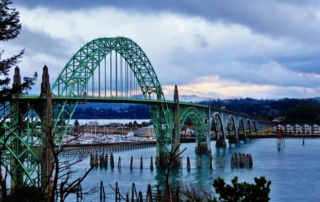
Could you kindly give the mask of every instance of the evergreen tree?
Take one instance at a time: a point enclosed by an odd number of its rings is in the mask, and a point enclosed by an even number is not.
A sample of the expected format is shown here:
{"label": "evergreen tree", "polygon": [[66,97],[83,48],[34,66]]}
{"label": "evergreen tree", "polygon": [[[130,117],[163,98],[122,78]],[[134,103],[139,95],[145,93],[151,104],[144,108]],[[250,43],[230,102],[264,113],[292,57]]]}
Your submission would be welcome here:
{"label": "evergreen tree", "polygon": [[263,175],[259,178],[254,177],[255,184],[250,184],[246,182],[239,183],[238,181],[238,177],[236,175],[232,181],[232,185],[229,185],[225,183],[224,179],[223,179],[219,177],[215,179],[213,185],[215,189],[216,193],[220,196],[218,198],[214,198],[213,202],[217,202],[219,201],[223,202],[246,201],[250,202],[248,201],[266,202],[270,200],[270,197],[269,197],[271,181],[267,181],[265,177]]}
{"label": "evergreen tree", "polygon": [[[9,72],[11,68],[16,66],[20,61],[24,53],[24,50],[20,51],[17,55],[4,59],[2,57],[4,50],[0,51],[0,97],[1,98],[11,95],[12,91],[18,92],[22,92],[31,88],[35,83],[37,76],[37,72],[35,72],[32,78],[28,77],[24,77],[21,85],[14,87],[18,89],[13,89],[9,87],[10,80],[9,76]],[[14,39],[20,34],[21,26],[19,13],[15,8],[10,8],[12,1],[10,0],[1,0],[0,3],[0,41],[6,41]]]}
{"label": "evergreen tree", "polygon": [[[18,54],[8,58],[2,59],[3,54],[5,50],[0,50],[0,111],[0,135],[1,141],[0,148],[0,158],[6,152],[7,142],[11,138],[10,132],[21,126],[21,123],[12,125],[5,120],[10,116],[7,114],[3,114],[4,110],[8,108],[10,103],[6,101],[8,101],[14,92],[23,93],[34,85],[37,77],[37,73],[35,72],[32,78],[28,77],[23,78],[23,82],[11,88],[9,85],[10,81],[9,74],[10,70],[18,64],[24,53],[24,50],[20,51]],[[14,39],[19,35],[21,28],[19,17],[19,12],[14,9],[10,7],[13,1],[7,0],[0,0],[0,41],[8,41]],[[2,170],[0,170],[0,175],[1,199],[5,202],[7,198],[6,177],[7,175],[2,176]],[[0,165],[3,169],[3,162],[1,159]],[[3,126],[5,125],[10,126],[10,130]]]}

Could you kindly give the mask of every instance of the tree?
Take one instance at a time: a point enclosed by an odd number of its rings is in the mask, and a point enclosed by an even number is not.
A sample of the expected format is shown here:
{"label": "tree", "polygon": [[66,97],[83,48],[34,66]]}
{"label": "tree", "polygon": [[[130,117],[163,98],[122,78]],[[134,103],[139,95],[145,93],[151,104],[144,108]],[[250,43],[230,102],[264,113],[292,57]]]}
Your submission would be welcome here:
{"label": "tree", "polygon": [[[72,166],[84,160],[87,156],[81,155],[74,156],[71,158],[61,158],[61,154],[62,154],[64,150],[64,146],[56,146],[53,141],[51,141],[49,147],[51,150],[53,158],[53,162],[51,170],[52,172],[51,174],[52,178],[47,182],[47,186],[51,186],[49,194],[47,197],[48,201],[54,202],[60,199],[60,202],[64,202],[68,196],[72,193],[76,193],[81,191],[83,195],[91,194],[97,191],[97,187],[94,186],[90,187],[85,187],[82,192],[81,184],[86,177],[97,164],[97,162],[90,166],[81,177],[76,179],[72,180],[72,175],[78,171],[76,170],[72,170]],[[70,144],[74,141],[79,139],[80,137],[72,139],[64,144]],[[51,136],[51,132],[47,134]],[[51,140],[55,138],[51,137]]]}
{"label": "tree", "polygon": [[[12,94],[17,93],[22,93],[27,94],[26,91],[30,89],[34,85],[37,78],[37,72],[34,73],[33,77],[24,77],[22,84],[19,77],[18,80],[12,87],[13,88],[9,87],[10,81],[9,75],[10,69],[16,66],[20,61],[24,53],[24,50],[20,51],[17,55],[4,59],[1,58],[5,50],[0,50],[0,141],[0,145],[1,149],[0,154],[0,167],[4,166],[2,159],[2,155],[7,151],[7,143],[10,139],[13,134],[10,132],[18,128],[21,122],[17,124],[13,124],[7,121],[11,116],[10,114],[15,113],[10,106],[9,100],[11,99]],[[8,0],[0,0],[0,41],[8,41],[14,39],[19,35],[21,28],[19,17],[19,12],[14,9],[15,8],[10,8],[12,1]],[[3,176],[0,170],[0,185],[2,189],[2,199],[5,199],[7,196],[6,179],[7,173]],[[16,72],[20,69],[16,68]],[[18,108],[15,109],[19,110]]]}
{"label": "tree", "polygon": [[240,183],[238,183],[238,178],[236,175],[232,181],[232,185],[226,185],[226,184],[223,179],[219,177],[215,179],[213,185],[217,194],[219,195],[218,199],[216,198],[215,197],[213,201],[233,202],[236,201],[240,202],[241,201],[247,201],[266,202],[270,200],[269,196],[270,190],[271,181],[267,181],[265,177],[263,175],[259,178],[254,178],[255,184],[250,184],[246,182]]}

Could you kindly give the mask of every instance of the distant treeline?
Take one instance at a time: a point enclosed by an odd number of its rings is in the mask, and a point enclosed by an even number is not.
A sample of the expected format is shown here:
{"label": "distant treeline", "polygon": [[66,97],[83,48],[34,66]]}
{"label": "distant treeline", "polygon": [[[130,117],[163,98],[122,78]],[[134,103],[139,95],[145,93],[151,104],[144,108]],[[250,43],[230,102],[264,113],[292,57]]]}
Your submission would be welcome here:
{"label": "distant treeline", "polygon": [[[218,108],[223,108],[232,111],[242,113],[265,120],[271,121],[276,118],[281,117],[285,117],[283,124],[284,123],[320,123],[320,98],[299,99],[293,98],[288,98],[276,100],[244,98],[246,99],[226,99],[222,100],[220,99],[198,102],[199,104],[203,104]],[[72,119],[149,119],[150,115],[148,106],[143,104],[129,104],[115,105],[118,107],[112,107],[112,104],[101,104],[97,107],[89,104],[86,108],[85,106],[78,107],[73,115]]]}
{"label": "distant treeline", "polygon": [[149,109],[147,105],[133,105],[127,104],[129,105],[123,105],[119,108],[112,108],[109,103],[106,108],[102,105],[98,106],[100,107],[95,107],[90,105],[89,104],[87,108],[80,107],[76,108],[76,109],[72,117],[74,119],[149,119],[150,117]]}
{"label": "distant treeline", "polygon": [[284,121],[281,123],[320,123],[320,98],[296,99],[298,98],[286,98],[277,100],[259,99],[246,98],[244,99],[229,99],[221,100],[219,99],[208,101],[199,102],[208,105],[209,103],[211,107],[224,108],[227,110],[233,111],[250,115],[251,116],[260,118],[260,119],[272,121],[275,118],[284,117]]}

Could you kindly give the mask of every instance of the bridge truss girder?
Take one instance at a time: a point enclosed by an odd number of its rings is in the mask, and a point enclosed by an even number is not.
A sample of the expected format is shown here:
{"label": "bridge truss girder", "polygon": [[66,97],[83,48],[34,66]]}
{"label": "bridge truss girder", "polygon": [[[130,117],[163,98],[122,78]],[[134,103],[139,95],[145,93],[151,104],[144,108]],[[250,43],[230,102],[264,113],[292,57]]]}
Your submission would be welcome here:
{"label": "bridge truss girder", "polygon": [[1,148],[1,164],[9,174],[11,178],[11,187],[21,187],[27,185],[32,185],[39,186],[40,184],[41,178],[39,174],[40,170],[40,165],[38,151],[41,144],[41,135],[36,128],[36,126],[39,121],[38,116],[32,108],[33,104],[27,101],[20,101],[17,99],[13,99],[9,102],[0,103],[1,111],[1,115],[0,120],[6,120],[2,122],[0,142]]}

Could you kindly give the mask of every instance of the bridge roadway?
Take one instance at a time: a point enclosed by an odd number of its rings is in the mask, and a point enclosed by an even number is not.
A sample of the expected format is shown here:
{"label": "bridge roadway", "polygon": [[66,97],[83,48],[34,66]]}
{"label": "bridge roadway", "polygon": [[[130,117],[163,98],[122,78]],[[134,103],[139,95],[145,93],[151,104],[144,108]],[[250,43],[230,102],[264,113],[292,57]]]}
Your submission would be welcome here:
{"label": "bridge roadway", "polygon": [[[104,103],[121,103],[144,104],[164,104],[175,105],[176,103],[175,101],[171,100],[159,99],[157,100],[153,99],[137,98],[119,97],[112,97],[108,96],[104,97],[92,96],[76,96],[72,97],[68,96],[57,96],[53,95],[52,97],[52,101],[54,102],[65,101],[69,101],[75,103],[87,102]],[[255,117],[242,113],[240,113],[224,109],[215,107],[210,107],[211,110],[217,112],[227,113],[243,117],[245,118],[256,119]],[[41,99],[46,99],[46,97],[45,96],[33,95],[19,95],[19,97],[17,97],[13,96],[13,99],[18,98],[20,99],[18,100],[35,101],[35,102]],[[205,104],[201,104],[190,102],[183,102],[179,101],[179,105],[183,106],[192,107],[198,108],[209,109],[209,106]]]}

